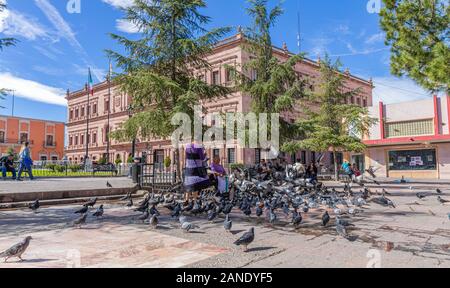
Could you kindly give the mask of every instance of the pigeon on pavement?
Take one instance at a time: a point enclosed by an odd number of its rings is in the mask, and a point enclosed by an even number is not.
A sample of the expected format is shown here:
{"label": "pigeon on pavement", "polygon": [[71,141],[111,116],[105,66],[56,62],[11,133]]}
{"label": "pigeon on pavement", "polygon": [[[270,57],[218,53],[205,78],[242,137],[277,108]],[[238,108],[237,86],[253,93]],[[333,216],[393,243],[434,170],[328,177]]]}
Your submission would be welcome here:
{"label": "pigeon on pavement", "polygon": [[76,219],[73,223],[74,226],[78,226],[78,228],[81,228],[84,223],[85,225],[87,217],[87,213],[86,213],[84,214],[80,217],[81,218]]}
{"label": "pigeon on pavement", "polygon": [[450,201],[442,198],[439,196],[438,195],[437,200],[442,204],[449,203]]}
{"label": "pigeon on pavement", "polygon": [[132,198],[129,198],[129,200],[127,204],[126,203],[126,207],[132,207],[133,206],[133,202]]}
{"label": "pigeon on pavement", "polygon": [[89,201],[82,205],[85,206],[90,207],[94,207],[97,201],[97,197],[90,199]]}
{"label": "pigeon on pavement", "polygon": [[97,209],[93,214],[93,216],[98,217],[96,218],[101,217],[102,217],[104,213],[104,210],[103,205],[104,204],[100,205],[99,209],[98,207]]}
{"label": "pigeon on pavement", "polygon": [[112,188],[113,186],[108,182],[110,181],[107,181],[106,185],[108,188]]}
{"label": "pigeon on pavement", "polygon": [[324,226],[325,227],[328,223],[330,221],[330,217],[327,211],[325,211],[325,212],[322,216],[322,226]]}
{"label": "pigeon on pavement", "polygon": [[149,223],[152,228],[152,229],[156,229],[158,225],[159,221],[159,219],[158,219],[156,214],[154,214],[150,219]]}
{"label": "pigeon on pavement", "polygon": [[22,258],[22,254],[25,252],[29,245],[31,240],[34,239],[30,236],[27,236],[23,241],[17,244],[16,244],[3,252],[0,253],[0,258],[4,258],[4,262],[6,263],[9,258],[16,257],[20,259],[21,261],[25,261]]}
{"label": "pigeon on pavement", "polygon": [[82,205],[84,206],[80,209],[76,211],[75,210],[75,214],[83,214],[87,213],[89,208],[87,207],[89,206],[86,206]]}
{"label": "pigeon on pavement", "polygon": [[238,246],[242,245],[244,248],[244,252],[247,252],[248,248],[247,250],[248,245],[252,243],[254,240],[255,235],[253,226],[249,231],[243,234],[239,239],[234,242],[234,244]]}
{"label": "pigeon on pavement", "polygon": [[191,231],[189,230],[197,229],[200,227],[196,225],[189,222],[184,222],[183,224],[182,222],[181,228],[183,229],[185,233],[189,233]]}
{"label": "pigeon on pavement", "polygon": [[36,199],[34,202],[29,204],[28,207],[30,209],[35,212],[40,208],[40,204],[39,199]]}
{"label": "pigeon on pavement", "polygon": [[230,232],[232,227],[232,222],[229,218],[229,216],[227,213],[224,223],[224,227],[227,232]]}

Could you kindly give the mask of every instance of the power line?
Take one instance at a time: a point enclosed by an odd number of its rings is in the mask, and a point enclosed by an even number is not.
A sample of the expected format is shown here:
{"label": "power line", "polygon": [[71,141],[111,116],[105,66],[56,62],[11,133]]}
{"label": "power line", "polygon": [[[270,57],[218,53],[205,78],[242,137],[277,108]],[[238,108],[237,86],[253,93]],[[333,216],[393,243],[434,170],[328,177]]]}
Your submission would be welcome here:
{"label": "power line", "polygon": [[400,90],[407,92],[412,93],[419,95],[430,96],[430,94],[422,93],[421,93],[414,91],[402,88],[392,86],[380,83],[381,82],[375,82],[374,80],[375,85],[379,85],[395,89]]}

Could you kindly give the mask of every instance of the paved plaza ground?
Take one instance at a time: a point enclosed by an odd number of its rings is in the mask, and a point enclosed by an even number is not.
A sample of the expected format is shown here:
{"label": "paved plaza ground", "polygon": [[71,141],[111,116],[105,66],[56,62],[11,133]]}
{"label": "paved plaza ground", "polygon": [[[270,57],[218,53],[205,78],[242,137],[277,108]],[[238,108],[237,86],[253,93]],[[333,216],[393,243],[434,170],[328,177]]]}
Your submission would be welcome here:
{"label": "paved plaza ground", "polygon": [[[352,218],[352,223],[356,225],[350,232],[355,241],[349,241],[336,235],[333,215],[331,211],[332,220],[326,229],[319,225],[322,210],[312,211],[304,216],[304,222],[297,231],[279,214],[279,224],[271,226],[265,220],[254,217],[247,218],[239,210],[230,214],[233,221],[232,233],[225,232],[222,225],[224,219],[218,219],[213,223],[206,222],[205,216],[188,218],[201,227],[190,234],[182,232],[176,219],[171,219],[167,210],[161,208],[160,226],[156,231],[136,219],[140,214],[116,201],[105,201],[105,216],[99,220],[89,217],[87,225],[81,229],[73,228],[71,222],[77,217],[73,212],[81,206],[75,205],[44,207],[36,214],[25,209],[13,210],[0,210],[0,251],[30,235],[34,238],[23,258],[27,261],[21,262],[11,259],[11,263],[0,263],[0,268],[25,267],[364,267],[368,266],[391,267],[450,267],[450,221],[447,215],[450,211],[450,205],[440,205],[433,193],[438,186],[444,191],[443,198],[450,199],[450,186],[444,183],[432,184],[416,183],[410,190],[408,185],[388,185],[388,190],[393,196],[387,196],[396,203],[397,209],[385,208],[373,203],[367,206],[364,212]],[[232,243],[251,227],[255,227],[256,239],[246,254]],[[421,191],[431,194],[421,201],[414,195]],[[386,249],[389,242],[393,243],[393,250]]]}

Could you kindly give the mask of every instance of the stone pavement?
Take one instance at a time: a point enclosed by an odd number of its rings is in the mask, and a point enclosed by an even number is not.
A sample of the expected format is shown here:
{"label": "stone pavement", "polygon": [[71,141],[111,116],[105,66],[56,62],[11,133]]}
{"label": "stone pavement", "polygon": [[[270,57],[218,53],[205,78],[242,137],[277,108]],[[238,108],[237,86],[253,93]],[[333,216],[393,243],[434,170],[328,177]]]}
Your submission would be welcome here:
{"label": "stone pavement", "polygon": [[[188,217],[201,228],[188,234],[181,230],[177,221],[169,217],[167,209],[159,208],[163,214],[160,218],[161,227],[155,231],[150,230],[148,225],[136,220],[140,214],[124,207],[124,203],[105,202],[105,218],[98,221],[89,216],[85,229],[72,228],[70,223],[77,217],[73,212],[80,206],[67,206],[45,207],[36,214],[26,210],[0,211],[0,251],[30,235],[35,237],[24,257],[27,261],[20,263],[1,263],[0,267],[64,267],[79,258],[81,267],[172,267],[334,267],[450,267],[450,221],[447,215],[450,211],[450,205],[439,204],[434,193],[434,185],[418,189],[387,189],[393,195],[388,197],[394,201],[398,208],[385,208],[371,202],[363,212],[349,220],[356,226],[348,231],[354,238],[352,242],[336,235],[334,223],[335,216],[330,212],[332,219],[328,227],[324,228],[319,225],[322,209],[303,214],[304,222],[296,231],[280,213],[278,223],[274,226],[267,224],[264,219],[248,218],[238,211],[232,213],[233,226],[232,233],[225,232],[222,225],[223,218],[209,224],[204,217]],[[246,254],[232,243],[250,227],[255,227],[256,239]],[[418,192],[426,192],[429,196],[421,201],[414,196]],[[443,198],[450,199],[450,189],[444,189]],[[390,241],[394,245],[392,250],[385,248]]]}
{"label": "stone pavement", "polygon": [[0,193],[17,193],[36,192],[70,190],[75,190],[102,189],[106,188],[106,181],[110,182],[114,188],[126,188],[135,186],[129,178],[125,177],[100,177],[96,178],[92,177],[84,177],[82,178],[43,178],[32,181],[26,179],[22,182],[8,180],[4,181],[0,180]]}

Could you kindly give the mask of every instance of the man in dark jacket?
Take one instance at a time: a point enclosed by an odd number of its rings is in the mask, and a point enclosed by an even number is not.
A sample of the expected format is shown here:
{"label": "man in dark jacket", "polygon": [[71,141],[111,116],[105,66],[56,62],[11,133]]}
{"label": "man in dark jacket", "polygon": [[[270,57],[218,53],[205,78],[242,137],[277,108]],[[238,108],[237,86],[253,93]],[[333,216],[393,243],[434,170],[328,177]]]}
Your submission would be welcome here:
{"label": "man in dark jacket", "polygon": [[14,167],[14,156],[10,154],[9,155],[1,157],[0,160],[0,169],[2,173],[2,176],[5,181],[7,173],[7,172],[11,172],[12,174],[12,179],[15,180],[16,178],[16,171]]}

